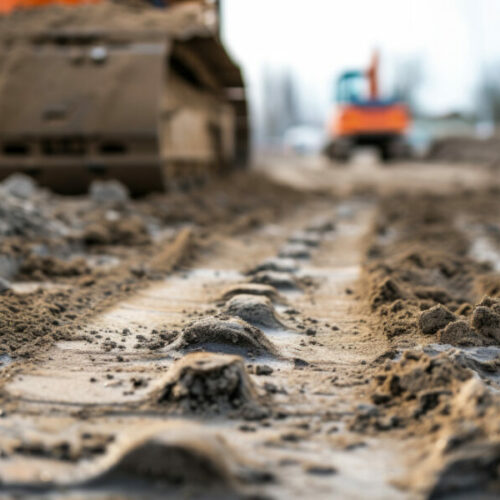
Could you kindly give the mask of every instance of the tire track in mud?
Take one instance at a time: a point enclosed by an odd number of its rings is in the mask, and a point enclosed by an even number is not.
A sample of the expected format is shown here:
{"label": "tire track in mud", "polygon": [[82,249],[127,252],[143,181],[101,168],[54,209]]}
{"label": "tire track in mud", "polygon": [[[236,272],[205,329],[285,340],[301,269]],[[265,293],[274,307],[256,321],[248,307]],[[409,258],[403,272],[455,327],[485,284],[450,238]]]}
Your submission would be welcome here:
{"label": "tire track in mud", "polygon": [[[56,492],[68,487],[74,496],[88,490],[98,497],[111,490],[124,497],[147,493],[153,498],[188,490],[210,498],[240,496],[258,492],[281,498],[303,495],[316,498],[363,497],[369,487],[371,498],[411,498],[411,494],[396,490],[389,481],[403,469],[401,445],[391,439],[358,436],[347,429],[355,406],[364,398],[368,381],[366,369],[370,361],[387,350],[388,341],[372,336],[368,319],[360,312],[354,291],[360,270],[361,242],[372,220],[372,205],[353,202],[335,208],[304,207],[294,219],[224,240],[193,269],[173,275],[164,282],[144,290],[93,320],[82,333],[82,340],[58,343],[33,367],[28,367],[6,385],[12,403],[0,425],[5,441],[4,459],[0,459],[0,479],[7,485],[38,487]],[[100,436],[95,447],[84,447],[89,437]],[[161,488],[151,489],[151,481],[160,481]]]}

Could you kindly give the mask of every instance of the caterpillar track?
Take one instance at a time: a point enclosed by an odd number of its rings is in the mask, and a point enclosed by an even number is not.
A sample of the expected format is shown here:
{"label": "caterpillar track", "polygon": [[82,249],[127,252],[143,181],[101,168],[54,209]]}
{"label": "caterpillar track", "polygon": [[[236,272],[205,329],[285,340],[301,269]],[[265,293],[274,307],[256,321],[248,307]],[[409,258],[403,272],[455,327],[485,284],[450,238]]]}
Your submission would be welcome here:
{"label": "caterpillar track", "polygon": [[117,178],[136,195],[202,182],[212,175],[245,165],[248,153],[248,125],[245,87],[240,69],[230,58],[218,36],[217,8],[214,3],[198,2],[176,2],[171,7],[161,10],[145,5],[106,2],[76,7],[55,6],[15,12],[0,21],[0,179],[18,171],[34,176],[40,184],[62,193],[74,194],[85,192],[93,179]]}

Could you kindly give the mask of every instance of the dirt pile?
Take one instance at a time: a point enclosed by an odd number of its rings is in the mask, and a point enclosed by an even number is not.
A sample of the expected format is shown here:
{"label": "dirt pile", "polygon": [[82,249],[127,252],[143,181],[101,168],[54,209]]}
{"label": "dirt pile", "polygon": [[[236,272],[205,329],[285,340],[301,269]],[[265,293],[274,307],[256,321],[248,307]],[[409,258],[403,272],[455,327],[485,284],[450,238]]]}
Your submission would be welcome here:
{"label": "dirt pile", "polygon": [[144,245],[151,242],[151,238],[144,220],[139,215],[125,214],[120,214],[115,211],[104,213],[104,220],[94,220],[87,225],[83,233],[83,240],[86,245]]}
{"label": "dirt pile", "polygon": [[277,348],[269,341],[262,331],[255,327],[238,318],[233,318],[226,316],[219,317],[209,317],[194,322],[185,327],[180,335],[171,345],[171,349],[187,350],[198,349],[203,349],[209,351],[235,353],[247,355],[277,355]]}
{"label": "dirt pile", "polygon": [[279,290],[287,290],[294,289],[298,288],[298,284],[296,280],[292,274],[283,272],[267,271],[260,271],[254,275],[250,278],[251,283],[268,285],[273,287]]}
{"label": "dirt pile", "polygon": [[97,203],[102,203],[107,204],[124,203],[129,200],[130,197],[128,188],[118,181],[114,180],[107,181],[93,181],[90,186],[89,191],[90,198]]}
{"label": "dirt pile", "polygon": [[[105,201],[82,197],[62,197],[41,189],[28,178],[17,176],[0,183],[0,278],[5,280],[0,311],[0,351],[11,355],[30,352],[39,342],[67,336],[74,332],[80,318],[100,307],[111,303],[150,281],[157,279],[179,262],[188,260],[199,250],[217,241],[221,234],[238,231],[287,214],[303,195],[292,189],[277,185],[257,175],[240,173],[216,181],[194,192],[174,192],[138,200],[121,198]],[[243,283],[228,293],[264,294],[277,302],[284,302],[273,287]],[[25,281],[41,281],[47,289],[22,294],[9,291],[10,282]],[[190,227],[189,246],[181,245],[172,263],[172,250],[187,223]]]}
{"label": "dirt pile", "polygon": [[[477,283],[492,272],[487,264],[478,263],[468,255],[470,244],[464,234],[456,227],[453,206],[461,202],[456,199],[445,200],[431,195],[422,195],[406,201],[396,195],[383,201],[367,251],[363,272],[364,287],[371,311],[377,316],[383,331],[390,338],[409,335],[415,339],[422,335],[431,337],[458,320],[467,320],[473,308],[472,304],[477,300]],[[475,338],[472,332],[457,331],[465,326],[461,323],[449,327],[445,337],[452,339],[454,335],[461,335],[465,339],[472,336],[471,345],[483,342],[483,337]]]}
{"label": "dirt pile", "polygon": [[393,409],[401,424],[409,419],[420,419],[430,411],[435,410],[452,396],[460,383],[472,377],[472,372],[450,360],[444,353],[434,357],[415,351],[406,351],[403,355],[401,360],[396,362],[388,362],[375,376],[372,388],[373,393],[371,397],[374,404]]}
{"label": "dirt pile", "polygon": [[294,259],[288,258],[281,258],[270,258],[265,260],[251,269],[245,274],[249,275],[253,275],[258,273],[262,271],[268,271],[290,273],[296,272],[298,270],[298,266]]}
{"label": "dirt pile", "polygon": [[494,498],[500,491],[500,395],[491,392],[482,382],[472,379],[462,385],[450,404],[450,415],[428,460],[427,467],[438,469],[437,478],[429,494],[429,499],[449,498],[455,495],[465,495],[469,498]]}
{"label": "dirt pile", "polygon": [[230,316],[238,317],[250,324],[257,327],[262,327],[276,329],[283,329],[285,326],[278,316],[270,299],[264,296],[259,296],[247,294],[234,295],[225,305],[224,312]]}
{"label": "dirt pile", "polygon": [[375,375],[370,390],[374,407],[362,406],[352,424],[352,430],[365,432],[370,429],[389,431],[393,429],[404,429],[408,434],[429,436],[429,444],[423,452],[409,480],[411,486],[430,491],[428,498],[449,498],[458,493],[481,497],[499,490],[500,438],[500,396],[487,387],[474,373],[478,367],[464,353],[454,352],[428,355],[420,351],[405,351],[398,361],[386,361]]}
{"label": "dirt pile", "polygon": [[244,294],[244,295],[263,296],[268,298],[275,303],[285,303],[285,299],[278,292],[274,287],[265,284],[249,283],[244,283],[231,286],[224,292],[218,302],[223,304],[230,300],[233,296]]}
{"label": "dirt pile", "polygon": [[440,139],[434,141],[427,155],[428,159],[432,161],[442,161],[460,163],[478,163],[483,165],[500,166],[500,139],[496,137],[489,139],[480,139],[472,137],[449,137]]}
{"label": "dirt pile", "polygon": [[289,243],[285,245],[280,249],[279,253],[279,257],[285,258],[302,259],[306,259],[310,258],[311,254],[310,250],[309,245],[303,243],[299,243]]}
{"label": "dirt pile", "polygon": [[241,357],[221,354],[192,353],[186,355],[174,365],[164,379],[159,382],[160,389],[154,392],[153,398],[157,404],[180,410],[184,413],[202,413],[243,415],[248,418],[264,417],[267,413],[260,405],[255,387],[246,372],[244,361]]}
{"label": "dirt pile", "polygon": [[70,228],[55,216],[54,208],[48,202],[48,195],[45,191],[37,189],[30,177],[17,174],[8,178],[0,184],[0,237],[15,237],[32,238],[45,236],[60,237],[70,232]]}
{"label": "dirt pile", "polygon": [[169,425],[158,426],[146,432],[140,429],[131,429],[127,435],[112,446],[106,456],[93,464],[92,478],[90,482],[113,482],[118,480],[126,484],[139,480],[156,480],[172,487],[182,488],[186,491],[203,489],[208,498],[214,498],[212,488],[216,488],[222,496],[232,498],[238,486],[239,461],[221,438],[208,432],[200,426],[192,424],[174,422]]}
{"label": "dirt pile", "polygon": [[321,239],[320,234],[310,231],[299,231],[292,234],[288,240],[291,244],[298,244],[307,246],[313,248],[318,247],[320,243]]}

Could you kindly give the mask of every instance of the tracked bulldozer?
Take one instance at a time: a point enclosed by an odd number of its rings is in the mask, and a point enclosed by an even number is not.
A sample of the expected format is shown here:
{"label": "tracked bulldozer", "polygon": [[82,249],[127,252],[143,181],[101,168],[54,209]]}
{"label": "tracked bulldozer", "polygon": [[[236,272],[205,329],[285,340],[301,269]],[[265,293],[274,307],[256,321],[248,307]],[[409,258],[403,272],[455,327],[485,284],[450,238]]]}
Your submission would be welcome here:
{"label": "tracked bulldozer", "polygon": [[218,35],[218,3],[205,1],[170,1],[160,10],[148,2],[61,0],[75,5],[27,6],[31,3],[53,4],[56,0],[11,0],[11,7],[0,18],[0,179],[18,171],[34,176],[39,183],[59,192],[74,194],[84,192],[93,179],[115,178],[121,180],[136,195],[197,183],[215,174],[244,166],[248,157],[248,120],[245,87],[240,69],[230,58]]}

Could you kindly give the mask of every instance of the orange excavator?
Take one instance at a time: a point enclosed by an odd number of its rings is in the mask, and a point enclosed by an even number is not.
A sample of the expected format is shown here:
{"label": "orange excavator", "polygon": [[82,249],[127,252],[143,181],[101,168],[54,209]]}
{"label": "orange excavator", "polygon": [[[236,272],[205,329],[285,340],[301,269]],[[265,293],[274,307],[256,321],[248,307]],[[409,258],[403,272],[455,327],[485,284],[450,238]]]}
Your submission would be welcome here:
{"label": "orange excavator", "polygon": [[354,149],[359,146],[369,146],[378,149],[382,160],[387,161],[404,156],[408,150],[405,138],[410,122],[409,110],[405,104],[396,98],[384,99],[380,97],[378,77],[379,69],[379,56],[375,53],[368,71],[347,71],[341,74],[336,83],[336,94],[337,108],[329,127],[329,133],[330,141],[326,148],[326,155],[332,159],[343,162],[348,161]]}

